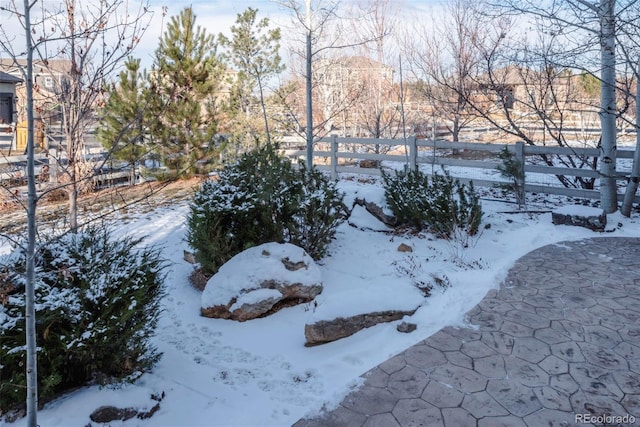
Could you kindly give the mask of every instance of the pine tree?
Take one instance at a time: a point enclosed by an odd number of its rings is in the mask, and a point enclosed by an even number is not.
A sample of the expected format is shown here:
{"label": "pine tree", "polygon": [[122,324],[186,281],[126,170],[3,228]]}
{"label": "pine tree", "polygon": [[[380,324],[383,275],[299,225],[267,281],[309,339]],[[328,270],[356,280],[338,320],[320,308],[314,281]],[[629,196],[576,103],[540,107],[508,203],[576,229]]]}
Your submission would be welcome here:
{"label": "pine tree", "polygon": [[140,72],[140,60],[129,57],[125,65],[125,70],[120,73],[118,84],[111,86],[108,90],[108,100],[100,112],[101,120],[96,136],[101,143],[116,159],[130,163],[132,175],[131,184],[135,184],[135,166],[142,158],[146,152],[144,141],[148,119],[147,111],[148,103],[147,72]]}
{"label": "pine tree", "polygon": [[196,172],[196,161],[209,159],[213,155],[210,144],[217,130],[217,108],[215,95],[218,91],[223,69],[222,63],[216,54],[217,46],[214,37],[196,24],[196,17],[191,8],[187,7],[177,16],[172,17],[155,53],[155,61],[152,75],[151,90],[155,120],[150,132],[158,138],[157,144],[166,165],[175,170],[178,176],[189,176]]}
{"label": "pine tree", "polygon": [[269,30],[269,18],[264,18],[257,21],[258,10],[249,7],[242,13],[237,15],[236,23],[231,28],[232,38],[230,39],[221,34],[219,36],[220,44],[228,50],[224,56],[228,58],[238,73],[234,82],[234,89],[236,108],[235,113],[244,115],[243,119],[249,122],[254,97],[257,95],[265,131],[267,144],[270,142],[269,122],[267,116],[265,96],[265,91],[268,80],[284,70],[279,54],[281,34],[279,28]]}

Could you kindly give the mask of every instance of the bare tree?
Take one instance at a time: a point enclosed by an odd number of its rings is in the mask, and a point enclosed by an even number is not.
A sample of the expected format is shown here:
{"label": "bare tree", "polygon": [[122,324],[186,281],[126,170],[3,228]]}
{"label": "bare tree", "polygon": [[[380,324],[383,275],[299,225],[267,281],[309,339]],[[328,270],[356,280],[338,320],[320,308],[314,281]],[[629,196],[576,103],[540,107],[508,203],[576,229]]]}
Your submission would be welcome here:
{"label": "bare tree", "polygon": [[[364,0],[357,3],[356,10],[352,12],[354,20],[353,28],[361,40],[373,40],[360,48],[371,61],[362,65],[362,80],[364,84],[364,89],[356,111],[356,120],[373,138],[395,137],[401,129],[398,86],[394,84],[394,68],[388,65],[397,59],[396,55],[390,56],[388,52],[388,43],[396,28],[399,20],[399,12],[398,5],[389,0]],[[380,145],[375,145],[375,152],[380,153]]]}
{"label": "bare tree", "polygon": [[[374,138],[395,138],[401,131],[401,121],[399,103],[399,87],[393,81],[394,69],[381,63],[369,63],[366,70],[362,74],[363,90],[354,112],[356,124],[360,127],[370,136]],[[375,152],[380,153],[380,145],[375,145]]]}
{"label": "bare tree", "polygon": [[[302,29],[301,33],[295,38],[302,38],[302,43],[298,39],[291,48],[292,70],[303,79],[305,91],[305,120],[303,121],[298,114],[297,109],[287,102],[295,94],[291,91],[300,86],[296,84],[287,85],[286,90],[277,92],[288,116],[292,118],[297,124],[296,128],[300,129],[304,123],[304,136],[306,140],[306,164],[309,170],[312,166],[312,158],[314,139],[318,132],[322,132],[323,126],[314,126],[313,101],[313,63],[321,54],[324,49],[320,47],[321,40],[326,39],[326,32],[337,17],[339,2],[331,0],[326,1],[320,0],[314,5],[312,0],[305,0],[304,4],[297,0],[283,0],[279,3],[293,15],[292,34]],[[327,43],[329,47],[340,44],[337,36]],[[302,59],[302,68],[299,64]],[[299,48],[304,45],[304,49]]]}
{"label": "bare tree", "polygon": [[[305,0],[304,5],[299,0],[280,0],[280,4],[292,13],[294,23],[292,34],[298,29],[302,28],[302,38],[305,42],[293,41],[291,56],[294,63],[292,70],[302,77],[305,83],[305,112],[306,119],[304,121],[307,157],[307,166],[311,169],[314,138],[319,134],[326,133],[334,117],[338,117],[340,112],[333,112],[325,116],[322,124],[314,124],[314,93],[318,87],[314,76],[318,75],[313,69],[313,64],[321,60],[326,63],[330,63],[332,59],[339,58],[348,50],[365,44],[373,40],[356,40],[344,38],[350,32],[344,28],[344,24],[348,21],[339,14],[340,1],[328,0]],[[304,123],[296,115],[296,110],[287,104],[286,97],[290,92],[279,92],[288,114],[292,116],[297,123]],[[342,110],[349,108],[350,104],[342,104]],[[302,59],[302,68],[295,63]],[[335,55],[336,51],[343,53]],[[306,47],[301,51],[300,46]]]}
{"label": "bare tree", "polygon": [[[415,24],[410,33],[404,36],[404,49],[418,77],[426,80],[419,88],[430,104],[434,117],[447,126],[453,141],[460,141],[460,132],[472,122],[476,116],[469,104],[473,92],[477,86],[476,82],[481,72],[482,53],[477,45],[490,38],[491,29],[479,16],[472,0],[452,0],[444,7],[444,18],[439,15],[433,18],[431,25]],[[501,32],[508,30],[509,22],[504,20],[500,25]]]}
{"label": "bare tree", "polygon": [[[92,108],[101,95],[103,80],[117,65],[123,51],[130,52],[139,40],[141,18],[146,12],[146,7],[141,5],[134,20],[128,14],[127,3],[121,2],[109,3],[105,1],[92,5],[84,2],[80,10],[73,0],[67,0],[63,9],[35,9],[38,3],[25,0],[22,7],[14,1],[4,4],[0,11],[11,18],[8,22],[16,24],[25,37],[24,46],[15,35],[15,28],[9,28],[6,20],[0,21],[0,51],[9,56],[25,81],[27,130],[27,182],[28,186],[26,268],[25,293],[26,302],[25,313],[26,330],[27,426],[36,427],[38,401],[35,302],[35,256],[37,225],[36,211],[38,201],[34,162],[35,147],[34,140],[34,118],[37,108],[34,104],[34,94],[41,90],[35,83],[34,63],[38,60],[39,66],[46,69],[52,66],[52,58],[63,56],[69,60],[68,79],[51,82],[58,85],[54,93],[63,115],[63,127],[65,132],[70,181],[69,199],[70,203],[70,227],[73,232],[77,227],[77,186],[76,161],[79,157],[83,133],[88,125]],[[115,32],[112,45],[107,37],[110,31]]]}
{"label": "bare tree", "polygon": [[[130,3],[125,0],[96,0],[88,1],[67,0],[57,4],[43,3],[38,11],[37,21],[32,24],[30,34],[33,51],[33,60],[39,72],[60,77],[49,79],[50,88],[34,86],[34,91],[42,101],[58,106],[63,137],[62,150],[65,159],[58,159],[61,180],[68,194],[69,206],[69,229],[75,231],[78,227],[78,197],[84,185],[93,178],[93,168],[84,161],[84,142],[90,128],[96,121],[95,109],[102,103],[106,81],[138,44],[150,17],[146,3]],[[4,42],[5,51],[14,59],[17,66],[24,69],[27,65],[21,59],[22,53],[12,47],[9,35],[5,32],[0,37]],[[14,11],[15,16],[22,21],[24,15]]]}
{"label": "bare tree", "polygon": [[[608,0],[603,0],[599,3],[577,0],[544,3],[526,0],[507,0],[493,5],[489,2],[477,3],[455,1],[470,8],[481,34],[467,38],[473,50],[475,70],[467,75],[465,89],[446,80],[433,78],[434,73],[422,73],[431,78],[430,87],[444,85],[447,91],[460,97],[458,105],[464,105],[463,116],[480,124],[487,124],[505,135],[522,140],[529,145],[550,144],[574,148],[577,143],[599,147],[602,153],[597,159],[577,155],[563,156],[539,156],[541,161],[550,166],[561,165],[574,168],[589,168],[599,173],[602,205],[606,211],[616,210],[615,192],[615,122],[629,106],[615,107],[616,76],[606,72],[596,80],[601,102],[587,96],[586,85],[602,70],[609,70],[611,33],[610,20],[614,18],[619,24],[630,21],[621,19],[624,9],[612,12]],[[586,134],[581,135],[574,129],[577,121],[581,122],[592,117],[599,117],[603,131],[601,137],[593,140]],[[593,189],[596,179],[587,175],[573,178],[557,175],[562,185]],[[513,21],[534,30],[526,33],[510,31]],[[419,51],[426,56],[429,52]]]}
{"label": "bare tree", "polygon": [[599,167],[601,207],[607,214],[617,211],[616,160],[617,135],[616,122],[617,115],[616,98],[616,39],[619,31],[625,32],[623,27],[632,21],[624,19],[625,13],[636,4],[636,0],[621,1],[616,9],[616,0],[568,0],[545,3],[529,0],[507,0],[493,6],[501,13],[526,14],[537,22],[541,30],[561,40],[563,49],[557,58],[549,57],[549,62],[555,62],[558,66],[569,65],[574,68],[581,68],[594,75],[599,74],[601,85],[599,109],[601,128]]}
{"label": "bare tree", "polygon": [[28,0],[24,0],[24,24],[27,60],[27,67],[23,75],[26,84],[27,110],[27,168],[28,190],[27,223],[27,244],[25,297],[26,359],[27,395],[26,399],[27,413],[27,426],[32,427],[37,427],[38,390],[37,379],[37,355],[35,299],[35,272],[36,220],[37,199],[35,182],[34,161],[34,140],[33,87],[32,83],[33,71],[32,63],[33,55],[33,48],[31,38],[30,6]]}
{"label": "bare tree", "polygon": [[[628,185],[627,185],[622,205],[620,210],[622,215],[628,217],[630,216],[633,200],[640,182],[640,86],[636,77],[635,117],[636,117],[635,125],[636,129],[636,145],[634,155],[632,168]],[[640,60],[637,67],[637,72],[636,76],[640,76]]]}
{"label": "bare tree", "polygon": [[640,26],[637,22],[637,17],[640,13],[640,2],[634,1],[626,1],[618,15],[618,21],[622,22],[616,35],[616,41],[623,64],[624,72],[622,76],[618,75],[618,88],[621,101],[619,120],[623,126],[632,126],[636,134],[636,144],[631,172],[621,208],[621,213],[626,216],[630,216],[633,202],[640,180],[640,87],[638,83],[640,79]]}
{"label": "bare tree", "polygon": [[[488,50],[483,52],[486,72],[478,82],[478,86],[486,93],[493,104],[490,108],[482,110],[477,108],[477,100],[470,104],[482,119],[496,129],[530,145],[550,145],[571,148],[573,155],[538,155],[539,161],[548,166],[564,166],[568,168],[598,170],[599,158],[580,155],[576,149],[582,147],[599,147],[601,139],[581,130],[585,124],[597,119],[598,113],[595,100],[585,95],[583,84],[584,74],[576,74],[569,68],[559,66],[556,61],[563,53],[559,51],[561,42],[557,37],[544,38],[537,44],[530,44],[524,50],[514,46],[506,61]],[[586,174],[574,176],[556,175],[557,179],[566,187],[593,189],[597,179]]]}

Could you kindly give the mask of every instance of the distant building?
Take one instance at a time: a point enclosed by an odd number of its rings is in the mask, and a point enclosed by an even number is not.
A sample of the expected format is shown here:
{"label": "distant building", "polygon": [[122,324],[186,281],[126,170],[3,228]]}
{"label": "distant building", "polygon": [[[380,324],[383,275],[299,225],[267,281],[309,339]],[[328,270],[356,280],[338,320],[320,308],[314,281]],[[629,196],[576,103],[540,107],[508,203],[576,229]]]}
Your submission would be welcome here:
{"label": "distant building", "polygon": [[[325,131],[341,130],[346,135],[359,136],[367,126],[363,124],[362,115],[370,113],[376,114],[380,111],[373,111],[374,107],[382,108],[381,102],[386,107],[391,105],[390,92],[393,86],[394,69],[390,66],[363,56],[346,56],[336,58],[320,59],[314,62],[313,75],[315,83],[315,102],[314,120],[318,123],[324,123]],[[356,105],[361,105],[361,110],[357,115],[352,111]]]}
{"label": "distant building", "polygon": [[[42,119],[49,126],[60,120],[60,113],[57,100],[57,97],[66,78],[69,75],[71,66],[69,60],[51,59],[46,61],[38,60],[33,60],[33,79],[35,114],[36,118]],[[22,69],[26,68],[26,59],[12,59],[0,58],[0,72],[7,74],[22,81]],[[21,85],[16,91],[14,105],[15,107],[16,121],[20,122],[26,120],[26,99],[25,86]]]}
{"label": "distant building", "polygon": [[16,107],[17,99],[16,92],[18,84],[22,83],[22,79],[13,75],[0,71],[0,127],[2,127],[17,122],[17,114]]}

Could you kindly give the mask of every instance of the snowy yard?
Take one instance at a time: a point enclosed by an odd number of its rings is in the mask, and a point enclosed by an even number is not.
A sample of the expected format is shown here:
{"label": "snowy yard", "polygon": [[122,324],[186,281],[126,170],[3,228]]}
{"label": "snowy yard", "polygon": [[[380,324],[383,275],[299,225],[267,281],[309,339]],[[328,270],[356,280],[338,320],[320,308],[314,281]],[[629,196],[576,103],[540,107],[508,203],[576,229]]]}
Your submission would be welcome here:
{"label": "snowy yard", "polygon": [[[355,210],[350,222],[341,225],[327,257],[320,262],[325,290],[313,303],[284,309],[270,317],[243,322],[200,317],[200,293],[187,282],[193,266],[184,261],[187,203],[168,206],[150,213],[130,215],[118,232],[149,236],[146,243],[162,245],[165,257],[173,263],[166,282],[167,294],[154,343],[164,355],[153,371],[134,383],[105,388],[91,387],[80,389],[48,404],[39,414],[39,424],[44,427],[88,426],[89,414],[101,405],[150,409],[157,402],[150,395],[164,395],[159,410],[147,421],[134,418],[124,422],[112,422],[110,426],[231,426],[289,426],[300,418],[334,406],[352,389],[361,383],[359,375],[447,325],[462,325],[466,312],[479,302],[489,289],[497,288],[516,259],[541,246],[565,240],[575,240],[600,235],[583,228],[551,225],[551,213],[530,214],[510,213],[517,207],[488,195],[481,202],[485,213],[482,232],[466,250],[456,243],[435,239],[428,234],[395,234],[384,230],[384,226],[362,209]],[[400,333],[395,329],[399,321],[376,326],[335,342],[314,347],[305,347],[304,324],[318,312],[351,313],[374,307],[379,309],[391,305],[390,294],[399,300],[415,293],[413,283],[441,281],[451,284],[447,289],[435,287],[432,294],[409,320],[419,327],[409,334]],[[384,200],[381,185],[343,179],[339,185],[347,194],[348,207],[355,196],[377,202]],[[609,215],[609,236],[640,237],[640,222],[635,212],[631,219]],[[555,204],[530,202],[529,209],[546,210],[567,202],[554,197]],[[408,244],[414,252],[398,252],[400,243]],[[10,425],[24,426],[26,419]]]}

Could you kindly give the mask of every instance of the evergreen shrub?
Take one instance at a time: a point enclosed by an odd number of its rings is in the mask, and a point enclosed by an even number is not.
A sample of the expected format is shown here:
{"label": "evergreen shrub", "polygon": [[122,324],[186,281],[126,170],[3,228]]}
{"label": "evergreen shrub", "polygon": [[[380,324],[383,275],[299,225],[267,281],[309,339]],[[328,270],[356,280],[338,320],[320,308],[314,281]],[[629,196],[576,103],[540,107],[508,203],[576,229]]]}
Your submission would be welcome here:
{"label": "evergreen shrub", "polygon": [[429,196],[430,192],[428,176],[417,169],[416,170],[400,171],[396,171],[393,176],[382,170],[382,174],[385,192],[385,198],[388,206],[394,214],[399,224],[408,225],[413,227],[419,230],[423,228],[425,220],[425,213],[430,202]]}
{"label": "evergreen shrub", "polygon": [[498,155],[498,156],[502,162],[497,168],[503,178],[507,178],[508,182],[499,186],[505,193],[509,191],[513,192],[516,198],[517,203],[520,208],[524,207],[525,203],[525,194],[522,186],[525,177],[522,162],[517,159],[514,153],[510,151],[505,147]]}
{"label": "evergreen shrub", "polygon": [[400,224],[408,225],[420,230],[425,228],[440,237],[449,239],[460,231],[469,236],[477,235],[483,214],[480,203],[472,182],[468,186],[452,178],[446,170],[442,175],[435,174],[429,182],[428,176],[419,170],[405,172],[397,170],[394,175],[383,172],[383,179],[387,204],[394,214]]}
{"label": "evergreen shrub", "polygon": [[[96,383],[103,384],[116,380],[133,380],[150,368],[159,360],[160,354],[150,342],[158,319],[166,262],[161,259],[159,250],[153,247],[138,248],[142,238],[114,238],[108,229],[95,227],[40,243],[37,247],[37,271],[35,287],[38,385],[40,399],[46,400],[79,386]],[[19,247],[10,254],[0,258],[0,278],[6,291],[0,309],[0,413],[23,403],[26,397],[25,296],[25,251]]]}
{"label": "evergreen shrub", "polygon": [[275,146],[267,144],[241,156],[238,162],[223,169],[216,180],[205,181],[192,200],[188,217],[188,229],[187,240],[194,250],[196,260],[206,274],[213,274],[229,259],[247,248],[268,242],[287,242],[300,246],[316,260],[324,256],[327,247],[344,215],[343,195],[332,181],[317,170],[308,171],[302,163],[296,169],[290,162],[279,155]]}

